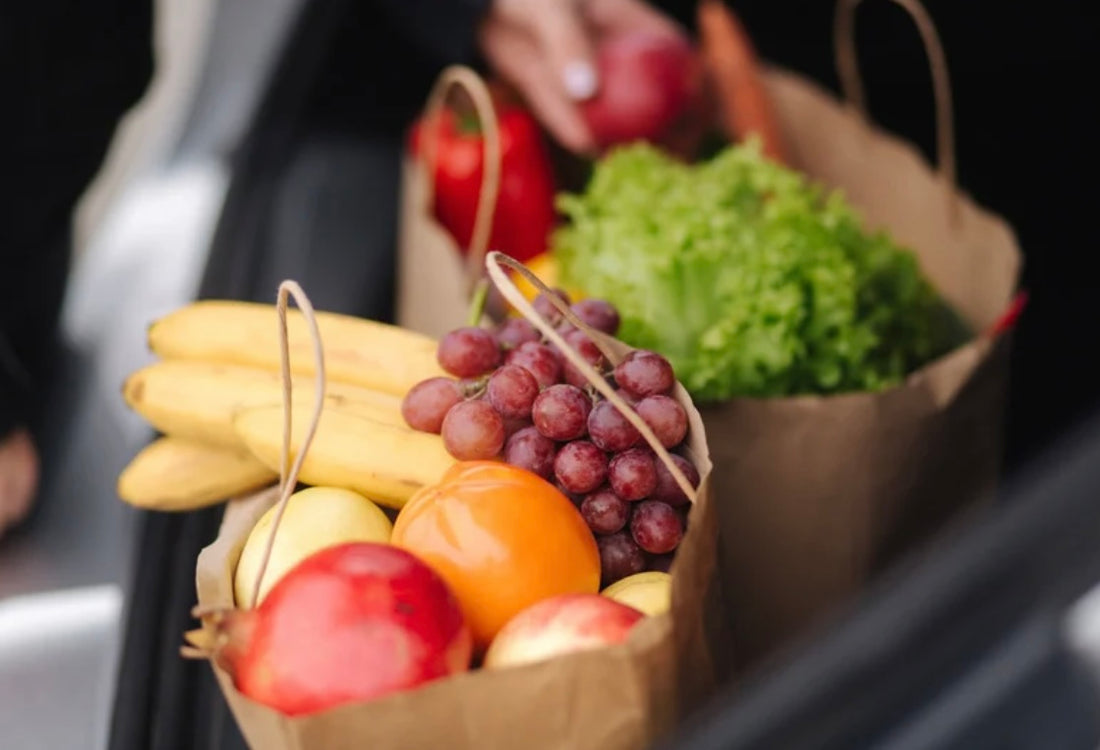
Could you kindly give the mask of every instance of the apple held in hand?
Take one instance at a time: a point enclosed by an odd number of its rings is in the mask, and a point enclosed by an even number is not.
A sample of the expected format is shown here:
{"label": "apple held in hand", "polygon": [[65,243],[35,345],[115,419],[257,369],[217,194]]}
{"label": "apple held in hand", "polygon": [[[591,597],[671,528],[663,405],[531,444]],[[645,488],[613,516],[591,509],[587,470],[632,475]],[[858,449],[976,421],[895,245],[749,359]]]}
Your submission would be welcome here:
{"label": "apple held in hand", "polygon": [[238,689],[252,699],[290,716],[307,714],[348,703],[367,701],[469,669],[473,640],[455,597],[437,574],[410,553],[387,544],[353,543],[329,548],[312,555],[288,572],[255,610],[230,610],[215,618],[215,659],[231,674]]}
{"label": "apple held in hand", "polygon": [[599,88],[594,97],[582,103],[581,111],[599,147],[605,149],[613,145],[641,140],[660,142],[684,115],[699,108],[702,91],[700,66],[693,47],[686,39],[672,34],[657,34],[646,32],[610,37],[599,46],[596,62]]}
{"label": "apple held in hand", "polygon": [[524,610],[507,623],[493,641],[485,657],[484,666],[491,669],[530,663],[569,653],[608,646],[624,642],[632,629],[644,616],[642,612],[598,594],[566,594],[544,600]]}

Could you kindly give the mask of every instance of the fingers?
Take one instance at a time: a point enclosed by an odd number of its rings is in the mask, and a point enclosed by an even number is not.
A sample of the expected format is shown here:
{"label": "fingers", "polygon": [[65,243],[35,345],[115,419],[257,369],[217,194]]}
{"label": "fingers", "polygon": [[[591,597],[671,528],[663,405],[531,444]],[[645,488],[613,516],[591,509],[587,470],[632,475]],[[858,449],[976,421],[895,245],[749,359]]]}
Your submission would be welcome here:
{"label": "fingers", "polygon": [[680,35],[684,33],[676,23],[641,0],[495,0],[480,33],[482,50],[497,73],[518,89],[536,116],[562,146],[577,153],[592,154],[596,144],[577,104],[596,95],[600,85],[595,62],[595,47],[599,38],[616,33],[651,31],[655,33]]}
{"label": "fingers", "polygon": [[594,62],[594,52],[584,20],[581,16],[576,2],[542,2],[535,6],[539,9],[532,28],[536,41],[540,44],[547,63],[556,73],[559,79],[558,84],[566,96],[576,101],[582,101],[590,98],[596,93],[598,86],[597,74]]}
{"label": "fingers", "polygon": [[482,34],[482,49],[497,73],[518,89],[538,120],[562,146],[576,153],[586,154],[594,151],[594,141],[573,99],[567,92],[560,74],[549,61],[541,41],[519,29],[495,27]]}
{"label": "fingers", "polygon": [[37,489],[39,467],[37,455],[29,435],[22,429],[11,434],[0,442],[0,535],[4,529],[17,523],[27,514]]}

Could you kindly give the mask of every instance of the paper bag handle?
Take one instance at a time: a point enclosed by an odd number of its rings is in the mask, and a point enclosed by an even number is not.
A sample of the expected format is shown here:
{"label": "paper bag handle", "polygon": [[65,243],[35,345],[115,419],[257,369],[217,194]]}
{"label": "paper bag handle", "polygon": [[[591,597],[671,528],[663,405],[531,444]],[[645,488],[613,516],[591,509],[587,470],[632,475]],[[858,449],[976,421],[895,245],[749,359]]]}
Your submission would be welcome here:
{"label": "paper bag handle", "polygon": [[[906,11],[917,28],[930,64],[935,104],[937,167],[949,190],[952,208],[957,207],[957,174],[953,103],[950,75],[943,47],[934,23],[924,6],[917,0],[889,0]],[[863,83],[858,64],[855,39],[855,13],[862,0],[839,0],[834,20],[834,40],[837,72],[843,94],[847,102],[866,119],[868,115],[866,107]]]}
{"label": "paper bag handle", "polygon": [[502,149],[499,124],[489,89],[481,77],[473,69],[455,64],[444,69],[436,81],[428,97],[424,113],[426,126],[425,160],[428,172],[427,181],[427,201],[430,206],[434,198],[436,162],[440,138],[440,113],[450,92],[455,88],[464,91],[471,101],[482,129],[483,162],[482,177],[473,232],[467,249],[466,274],[471,290],[481,274],[482,265],[488,248],[500,188],[502,167]]}
{"label": "paper bag handle", "polygon": [[[326,380],[324,350],[314,310],[308,297],[296,282],[287,279],[279,285],[276,305],[280,346],[282,393],[284,416],[282,449],[280,455],[280,473],[279,498],[271,527],[261,559],[251,599],[250,609],[257,606],[263,580],[273,548],[276,534],[287,505],[297,483],[297,479],[306,455],[316,433],[323,410],[325,399]],[[311,339],[316,372],[314,404],[308,427],[293,463],[289,465],[292,423],[292,404],[293,392],[289,356],[289,342],[287,318],[287,306],[289,296],[293,296],[305,320]]]}
{"label": "paper bag handle", "polygon": [[578,318],[566,304],[522,264],[502,253],[494,251],[485,256],[485,265],[490,278],[501,294],[519,313],[541,331],[596,390],[612,403],[642,436],[691,502],[695,502],[697,491],[672,459],[670,454],[644,420],[615,391],[606,381],[564,338],[551,323],[544,319],[518,289],[503,268],[508,267],[523,277],[554,305],[567,321],[588,336],[613,367],[623,359],[603,341],[592,328]]}

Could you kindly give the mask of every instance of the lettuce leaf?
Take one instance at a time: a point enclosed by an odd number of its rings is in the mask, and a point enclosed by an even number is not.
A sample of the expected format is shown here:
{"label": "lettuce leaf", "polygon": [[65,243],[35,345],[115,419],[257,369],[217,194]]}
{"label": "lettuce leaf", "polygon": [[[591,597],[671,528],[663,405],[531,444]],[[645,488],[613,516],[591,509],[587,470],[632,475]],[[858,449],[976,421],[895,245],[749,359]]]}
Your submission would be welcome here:
{"label": "lettuce leaf", "polygon": [[642,143],[618,149],[599,161],[583,194],[560,194],[557,205],[569,221],[554,234],[553,247],[563,282],[617,305],[623,320],[620,337],[629,344],[664,353],[693,397],[704,402],[731,398],[878,390],[899,383],[907,374],[958,345],[968,335],[963,325],[922,276],[915,256],[882,233],[865,233],[858,216],[839,193],[828,193],[799,174],[763,158],[756,142],[727,148],[709,161],[687,166]]}

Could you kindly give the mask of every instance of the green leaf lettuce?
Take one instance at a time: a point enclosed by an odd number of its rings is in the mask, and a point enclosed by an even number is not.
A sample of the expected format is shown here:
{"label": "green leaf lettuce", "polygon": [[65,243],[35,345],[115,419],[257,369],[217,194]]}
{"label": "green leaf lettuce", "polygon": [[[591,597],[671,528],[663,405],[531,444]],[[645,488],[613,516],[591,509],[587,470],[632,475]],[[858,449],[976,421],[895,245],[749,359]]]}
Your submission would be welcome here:
{"label": "green leaf lettuce", "polygon": [[922,275],[915,256],[882,233],[865,233],[858,217],[838,193],[827,193],[798,173],[764,159],[755,143],[727,148],[711,160],[694,165],[681,164],[644,143],[618,149],[599,162],[584,193],[559,195],[558,204],[568,221],[554,236],[553,247],[564,283],[616,304],[624,321],[619,336],[629,344],[665,353],[692,396],[701,401],[717,401],[736,396],[775,396],[883,389],[959,343],[967,333]]}

